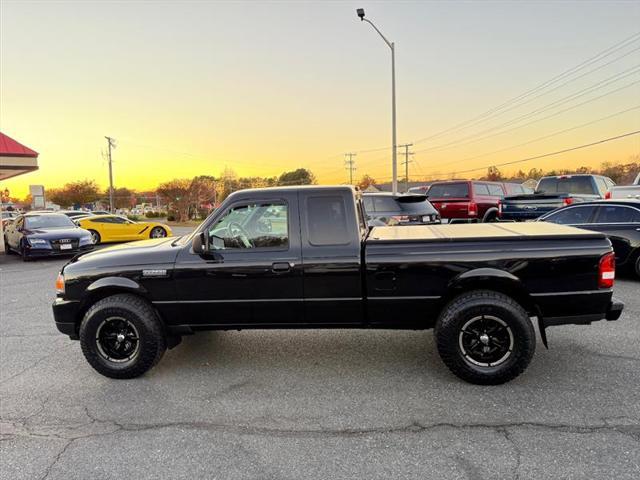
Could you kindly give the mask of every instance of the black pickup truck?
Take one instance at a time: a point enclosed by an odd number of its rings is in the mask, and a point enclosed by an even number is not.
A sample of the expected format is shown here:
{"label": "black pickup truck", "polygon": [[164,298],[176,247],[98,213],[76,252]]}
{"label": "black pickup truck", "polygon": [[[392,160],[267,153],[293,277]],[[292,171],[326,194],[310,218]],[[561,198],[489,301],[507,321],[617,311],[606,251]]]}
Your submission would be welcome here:
{"label": "black pickup truck", "polygon": [[545,214],[557,209],[571,204],[602,199],[610,197],[610,190],[615,184],[610,178],[599,175],[581,174],[574,175],[563,175],[544,177],[540,179],[534,193],[507,196],[498,203],[498,219],[505,221],[523,221],[534,220]]}
{"label": "black pickup truck", "polygon": [[532,319],[536,317],[545,346],[545,327],[562,324],[588,324],[599,319],[617,320],[624,306],[612,299],[615,264],[611,244],[603,234],[548,223],[367,227],[360,194],[350,187],[314,187],[253,189],[235,192],[190,235],[176,238],[152,239],[112,247],[78,256],[64,266],[56,282],[57,297],[52,307],[58,330],[80,341],[85,358],[99,373],[114,378],[131,378],[143,374],[159,361],[166,349],[176,346],[182,337],[197,331],[257,328],[356,328],[433,329],[440,357],[453,373],[470,383],[499,384],[517,377],[530,363],[536,344]]}

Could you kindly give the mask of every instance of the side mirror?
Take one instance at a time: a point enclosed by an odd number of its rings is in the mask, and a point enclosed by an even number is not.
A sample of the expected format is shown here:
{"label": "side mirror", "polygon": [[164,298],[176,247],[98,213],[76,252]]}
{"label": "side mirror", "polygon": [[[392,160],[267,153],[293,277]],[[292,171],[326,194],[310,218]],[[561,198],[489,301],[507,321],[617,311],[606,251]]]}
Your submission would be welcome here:
{"label": "side mirror", "polygon": [[208,250],[207,232],[203,231],[196,235],[194,237],[192,241],[192,248],[195,253],[200,255],[207,254]]}

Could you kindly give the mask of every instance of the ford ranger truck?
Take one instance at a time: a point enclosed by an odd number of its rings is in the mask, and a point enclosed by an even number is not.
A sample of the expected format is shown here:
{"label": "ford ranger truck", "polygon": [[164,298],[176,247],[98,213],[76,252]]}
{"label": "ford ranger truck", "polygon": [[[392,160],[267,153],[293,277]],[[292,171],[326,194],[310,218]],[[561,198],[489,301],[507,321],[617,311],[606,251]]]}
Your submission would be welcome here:
{"label": "ford ranger truck", "polygon": [[244,190],[233,193],[192,234],[181,237],[152,239],[114,246],[75,257],[63,267],[56,281],[57,297],[52,307],[57,329],[80,343],[85,358],[97,372],[112,378],[134,378],[148,371],[160,360],[167,348],[175,347],[183,336],[206,330],[310,328],[432,329],[440,358],[453,373],[465,381],[480,384],[503,384],[526,370],[536,346],[533,322],[537,322],[545,347],[547,327],[565,324],[586,325],[602,319],[617,320],[624,306],[612,298],[615,264],[611,243],[603,234],[545,222],[514,224],[481,224],[367,227],[360,193],[350,187],[311,186]]}

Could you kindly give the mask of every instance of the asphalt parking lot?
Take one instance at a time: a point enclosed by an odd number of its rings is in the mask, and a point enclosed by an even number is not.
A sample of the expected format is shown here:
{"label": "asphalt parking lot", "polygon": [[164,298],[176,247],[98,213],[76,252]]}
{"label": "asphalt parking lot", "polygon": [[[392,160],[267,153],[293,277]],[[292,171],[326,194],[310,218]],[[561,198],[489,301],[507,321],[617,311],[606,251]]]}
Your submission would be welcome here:
{"label": "asphalt parking lot", "polygon": [[566,326],[549,329],[550,351],[539,345],[530,369],[512,383],[495,387],[473,386],[456,379],[439,360],[430,332],[344,330],[211,332],[185,338],[181,345],[166,353],[159,365],[140,379],[117,381],[100,376],[84,361],[79,344],[56,332],[51,313],[55,275],[65,260],[59,259],[22,263],[17,257],[0,255],[0,479],[219,478],[291,479],[308,478],[440,478],[444,479],[523,478],[640,479],[640,282],[629,277],[618,280],[615,295],[627,304],[622,318],[615,322],[597,322],[590,326]]}

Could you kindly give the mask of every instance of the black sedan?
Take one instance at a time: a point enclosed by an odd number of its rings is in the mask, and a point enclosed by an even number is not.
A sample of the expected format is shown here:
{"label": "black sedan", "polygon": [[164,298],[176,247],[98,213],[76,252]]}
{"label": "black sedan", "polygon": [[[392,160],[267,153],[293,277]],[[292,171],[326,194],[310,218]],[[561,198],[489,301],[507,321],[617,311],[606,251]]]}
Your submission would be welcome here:
{"label": "black sedan", "polygon": [[16,218],[7,228],[4,234],[5,245],[8,253],[13,251],[19,253],[25,262],[34,257],[58,255],[71,255],[84,251],[91,250],[93,246],[90,233],[86,230],[79,228],[67,215],[54,213],[27,213]]}
{"label": "black sedan", "polygon": [[390,193],[381,192],[379,193],[364,193],[362,197],[367,219],[368,226],[401,225],[413,225],[436,224],[441,223],[440,215],[427,199],[425,195],[410,194],[402,195],[394,195]]}
{"label": "black sedan", "polygon": [[596,201],[579,203],[557,209],[539,218],[538,220],[573,226],[580,228],[601,232],[607,235],[613,246],[616,258],[616,265],[634,270],[636,274],[640,277],[640,200],[602,200]]}

